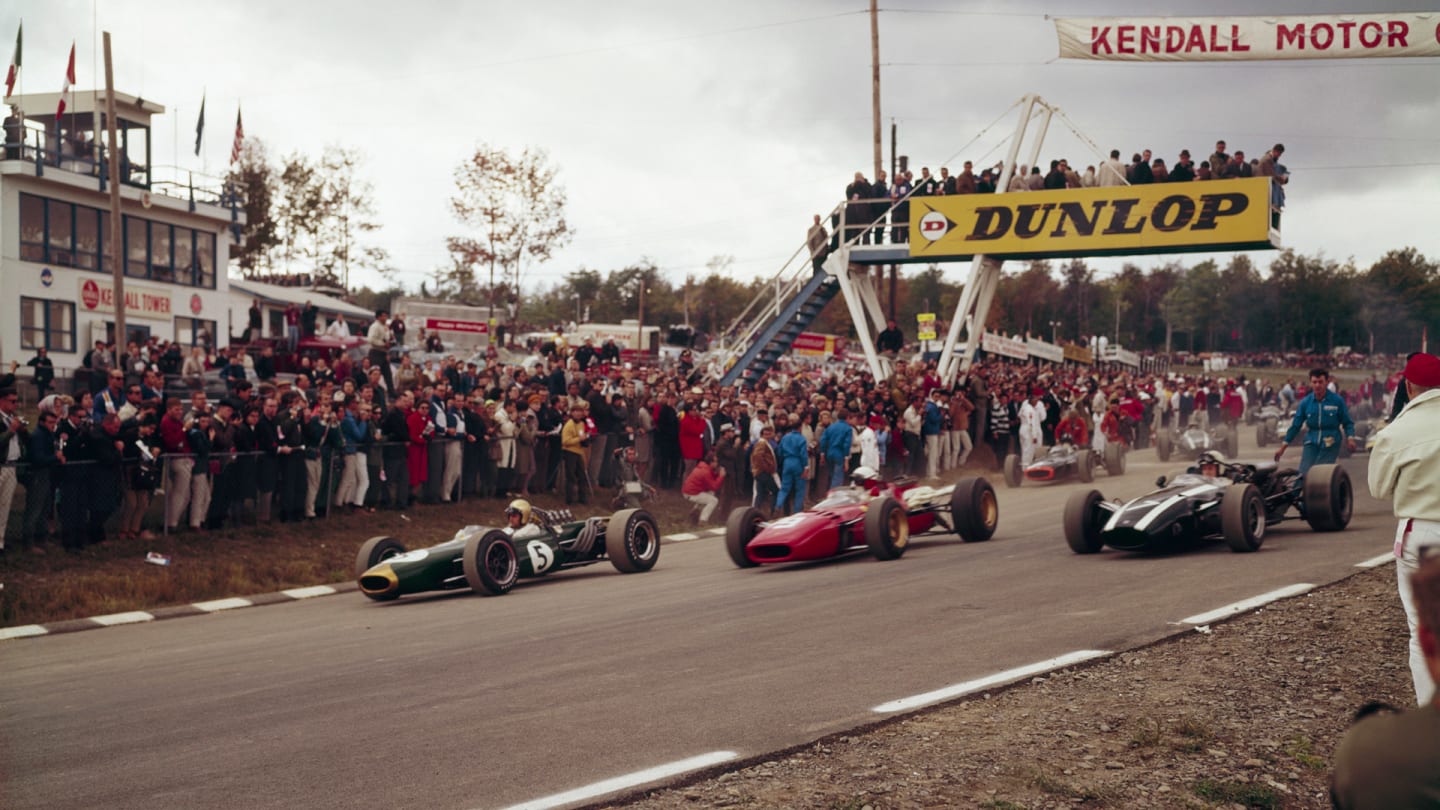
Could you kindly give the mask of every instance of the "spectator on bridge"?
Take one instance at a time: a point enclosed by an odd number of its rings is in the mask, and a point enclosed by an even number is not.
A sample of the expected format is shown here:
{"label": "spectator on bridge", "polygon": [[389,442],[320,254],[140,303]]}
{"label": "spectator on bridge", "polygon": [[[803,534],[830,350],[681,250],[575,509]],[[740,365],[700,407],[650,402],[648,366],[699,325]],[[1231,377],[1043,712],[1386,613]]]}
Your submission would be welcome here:
{"label": "spectator on bridge", "polygon": [[877,179],[871,187],[869,195],[872,200],[869,207],[869,222],[875,224],[868,235],[870,241],[877,244],[882,243],[885,230],[885,218],[891,206],[889,188],[887,184],[887,178],[885,170],[880,170],[877,174]]}
{"label": "spectator on bridge", "polygon": [[1166,168],[1164,160],[1160,158],[1156,158],[1152,161],[1151,168],[1154,183],[1164,183],[1169,181],[1169,174]]}
{"label": "spectator on bridge", "polygon": [[914,182],[915,188],[915,196],[934,196],[940,193],[941,186],[939,180],[932,176],[928,167],[922,167],[920,178]]}
{"label": "spectator on bridge", "polygon": [[1231,158],[1227,151],[1227,143],[1223,140],[1216,141],[1215,151],[1207,160],[1208,165],[1214,178],[1219,178],[1223,176],[1224,168],[1230,163]]}
{"label": "spectator on bridge", "polygon": [[1127,171],[1127,177],[1132,185],[1151,184],[1155,182],[1149,163],[1140,153],[1135,153],[1132,158],[1132,162]]}
{"label": "spectator on bridge", "polygon": [[955,181],[955,193],[960,194],[971,194],[976,193],[976,178],[973,172],[973,165],[972,161],[966,160],[963,165],[963,170],[957,177]]}
{"label": "spectator on bridge", "polygon": [[1110,152],[1110,157],[1101,164],[1098,171],[1099,187],[1106,187],[1121,186],[1126,185],[1126,172],[1124,164],[1120,160],[1120,152],[1117,148]]}
{"label": "spectator on bridge", "polygon": [[891,242],[897,244],[903,244],[908,242],[909,203],[908,199],[913,189],[911,174],[907,171],[898,174],[891,188],[892,212]]}
{"label": "spectator on bridge", "polygon": [[827,233],[820,214],[814,214],[813,223],[807,234],[807,243],[810,252],[814,273],[822,272],[824,262],[830,252]]}
{"label": "spectator on bridge", "polygon": [[846,188],[845,193],[847,202],[845,208],[845,240],[857,244],[868,244],[869,236],[866,230],[870,222],[870,209],[868,199],[871,189],[871,185],[862,172],[856,172],[854,179]]}
{"label": "spectator on bridge", "polygon": [[1168,182],[1187,182],[1195,180],[1195,168],[1188,149],[1182,149],[1179,154],[1179,158],[1168,174]]}
{"label": "spectator on bridge", "polygon": [[1080,187],[1085,188],[1097,187],[1098,183],[1095,166],[1089,164],[1080,179]]}
{"label": "spectator on bridge", "polygon": [[1048,173],[1044,176],[1043,187],[1046,190],[1056,190],[1065,188],[1067,185],[1067,179],[1062,169],[1058,159],[1052,159],[1050,163],[1050,168]]}

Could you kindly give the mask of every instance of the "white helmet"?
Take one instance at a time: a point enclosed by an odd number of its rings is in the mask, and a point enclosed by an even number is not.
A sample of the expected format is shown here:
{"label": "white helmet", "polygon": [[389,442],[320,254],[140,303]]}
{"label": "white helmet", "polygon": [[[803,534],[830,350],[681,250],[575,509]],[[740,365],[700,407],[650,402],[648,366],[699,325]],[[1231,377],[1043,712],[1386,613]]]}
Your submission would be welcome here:
{"label": "white helmet", "polygon": [[857,483],[867,483],[873,480],[877,480],[881,477],[875,470],[867,466],[862,465],[857,467],[851,472],[851,479]]}

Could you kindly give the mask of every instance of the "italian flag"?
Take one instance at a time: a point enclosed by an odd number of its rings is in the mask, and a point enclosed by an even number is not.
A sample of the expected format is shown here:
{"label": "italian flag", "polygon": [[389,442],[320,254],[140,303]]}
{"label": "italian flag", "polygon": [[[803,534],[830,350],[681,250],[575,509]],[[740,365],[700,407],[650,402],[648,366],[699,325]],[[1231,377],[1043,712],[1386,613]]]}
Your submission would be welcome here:
{"label": "italian flag", "polygon": [[23,22],[17,31],[17,37],[12,59],[7,72],[5,97],[7,98],[13,95],[15,85],[18,79],[22,61]]}
{"label": "italian flag", "polygon": [[72,41],[72,47],[70,51],[66,72],[57,108],[56,119],[58,123],[66,108],[67,104],[67,98],[71,96],[71,89],[75,81],[75,46]]}

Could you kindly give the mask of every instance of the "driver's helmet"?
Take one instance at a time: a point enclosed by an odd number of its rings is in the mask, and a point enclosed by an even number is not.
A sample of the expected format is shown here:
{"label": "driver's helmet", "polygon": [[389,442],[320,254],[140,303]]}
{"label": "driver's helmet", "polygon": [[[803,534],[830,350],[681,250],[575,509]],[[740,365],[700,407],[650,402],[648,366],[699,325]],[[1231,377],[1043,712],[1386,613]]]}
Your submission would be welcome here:
{"label": "driver's helmet", "polygon": [[524,499],[515,499],[506,507],[505,512],[507,520],[514,515],[518,515],[522,525],[530,522],[532,511],[530,503]]}
{"label": "driver's helmet", "polygon": [[880,479],[880,475],[874,469],[864,465],[855,468],[851,474],[851,479],[858,485],[867,485]]}
{"label": "driver's helmet", "polygon": [[1206,452],[1199,457],[1198,466],[1201,475],[1212,478],[1219,477],[1222,465],[1222,459],[1218,453],[1210,452]]}

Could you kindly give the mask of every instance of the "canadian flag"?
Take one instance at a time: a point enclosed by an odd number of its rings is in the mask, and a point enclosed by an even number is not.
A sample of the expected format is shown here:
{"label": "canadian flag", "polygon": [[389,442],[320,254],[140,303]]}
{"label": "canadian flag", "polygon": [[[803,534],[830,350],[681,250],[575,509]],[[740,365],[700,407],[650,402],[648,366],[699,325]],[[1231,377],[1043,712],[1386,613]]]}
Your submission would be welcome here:
{"label": "canadian flag", "polygon": [[72,47],[69,55],[68,64],[57,108],[56,119],[58,123],[67,106],[67,100],[71,95],[71,89],[75,81],[75,46],[72,41]]}

